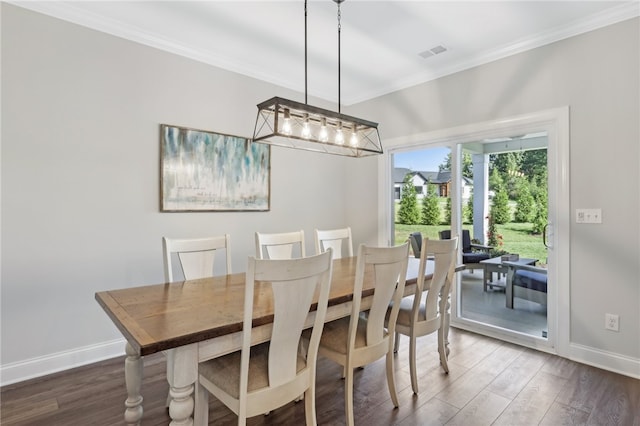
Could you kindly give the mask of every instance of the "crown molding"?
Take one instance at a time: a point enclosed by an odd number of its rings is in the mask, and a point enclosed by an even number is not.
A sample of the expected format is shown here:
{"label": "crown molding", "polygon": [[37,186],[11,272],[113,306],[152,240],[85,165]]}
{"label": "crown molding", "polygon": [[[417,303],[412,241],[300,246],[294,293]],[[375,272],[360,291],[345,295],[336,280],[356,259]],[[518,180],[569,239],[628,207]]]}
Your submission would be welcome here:
{"label": "crown molding", "polygon": [[587,19],[577,21],[570,25],[562,26],[521,39],[494,49],[488,50],[482,54],[466,60],[457,62],[450,66],[434,72],[421,72],[393,82],[388,85],[379,87],[373,91],[365,92],[357,97],[352,97],[345,100],[346,105],[361,102],[443,77],[521,53],[556,42],[640,16],[640,2],[636,0],[607,10],[602,13],[591,16]]}
{"label": "crown molding", "polygon": [[[249,64],[233,61],[161,36],[161,35],[144,31],[139,28],[90,12],[76,6],[72,2],[50,1],[8,1],[7,3],[132,41],[253,78],[299,92],[299,88],[291,82],[262,72]],[[485,64],[555,42],[636,17],[640,16],[640,1],[634,0],[581,20],[518,40],[456,63],[435,72],[417,73],[378,87],[374,90],[363,92],[357,96],[343,96],[342,101],[346,106],[364,101]],[[317,93],[310,94],[325,99],[325,95]]]}
{"label": "crown molding", "polygon": [[283,79],[279,79],[255,69],[253,65],[231,61],[220,56],[213,55],[205,50],[195,48],[158,34],[145,31],[139,28],[86,10],[76,6],[72,2],[52,1],[5,1],[10,4],[101,32],[184,57],[216,67],[295,90],[300,90],[296,87],[293,87],[289,81]]}

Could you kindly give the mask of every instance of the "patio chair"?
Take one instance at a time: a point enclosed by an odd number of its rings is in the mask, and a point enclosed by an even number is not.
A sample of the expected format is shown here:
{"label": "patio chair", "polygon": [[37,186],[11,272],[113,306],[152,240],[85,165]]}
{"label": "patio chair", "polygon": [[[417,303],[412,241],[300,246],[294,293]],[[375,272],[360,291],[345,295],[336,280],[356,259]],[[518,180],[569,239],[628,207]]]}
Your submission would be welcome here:
{"label": "patio chair", "polygon": [[[462,234],[461,246],[462,252],[462,263],[465,265],[465,269],[483,269],[483,266],[480,262],[491,258],[490,250],[494,247],[472,243],[469,230],[463,229]],[[444,230],[439,232],[440,239],[444,240],[447,239],[451,239],[451,230]]]}
{"label": "patio chair", "polygon": [[412,251],[415,257],[416,258],[420,258],[421,254],[422,240],[422,233],[420,232],[414,232],[409,235],[409,240],[411,248]]}
{"label": "patio chair", "polygon": [[547,269],[528,265],[522,265],[516,264],[506,261],[502,263],[508,266],[507,276],[506,297],[506,307],[513,310],[513,299],[516,297],[535,302],[543,305],[547,305]]}

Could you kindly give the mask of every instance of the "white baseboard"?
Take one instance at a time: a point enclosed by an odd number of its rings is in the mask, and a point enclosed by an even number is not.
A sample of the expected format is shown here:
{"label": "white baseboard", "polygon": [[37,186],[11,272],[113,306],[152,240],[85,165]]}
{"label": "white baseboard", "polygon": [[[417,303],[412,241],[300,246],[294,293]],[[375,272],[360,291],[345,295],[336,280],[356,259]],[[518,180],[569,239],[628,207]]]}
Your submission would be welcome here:
{"label": "white baseboard", "polygon": [[[640,359],[634,358],[603,350],[574,343],[569,343],[568,350],[560,351],[537,345],[533,342],[513,337],[513,333],[508,333],[503,335],[488,327],[480,332],[480,334],[519,345],[554,354],[581,363],[634,378],[640,379]],[[471,326],[463,322],[459,322],[454,323],[452,318],[452,327],[458,328],[476,333],[479,333],[477,325]]]}
{"label": "white baseboard", "polygon": [[589,365],[638,379],[640,379],[640,359],[634,358],[573,343],[569,345],[569,358],[574,361]]}
{"label": "white baseboard", "polygon": [[126,342],[124,338],[66,351],[0,366],[0,386],[3,386],[42,376],[123,355],[125,354],[125,344]]}
{"label": "white baseboard", "polygon": [[[0,386],[3,386],[88,364],[115,357],[124,355],[125,339],[117,339],[111,341],[45,356],[0,366]],[[592,366],[635,378],[640,379],[640,359],[634,358],[573,343],[570,346],[569,359]]]}

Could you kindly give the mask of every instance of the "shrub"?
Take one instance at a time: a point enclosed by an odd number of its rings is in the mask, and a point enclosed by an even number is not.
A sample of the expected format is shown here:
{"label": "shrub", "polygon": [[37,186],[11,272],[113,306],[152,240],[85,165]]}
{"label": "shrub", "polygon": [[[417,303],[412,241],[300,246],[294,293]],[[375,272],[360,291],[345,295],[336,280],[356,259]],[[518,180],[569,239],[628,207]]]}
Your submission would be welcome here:
{"label": "shrub", "polygon": [[540,176],[537,177],[533,187],[534,191],[535,205],[535,215],[533,221],[532,233],[537,234],[542,234],[547,223],[548,219],[548,200],[547,177],[547,173],[543,172]]}
{"label": "shrub", "polygon": [[441,213],[440,209],[439,200],[435,190],[430,184],[428,187],[427,196],[423,198],[422,213],[422,224],[427,225],[436,225],[440,224],[441,217]]}
{"label": "shrub", "polygon": [[532,221],[535,213],[534,209],[534,205],[535,201],[530,191],[528,182],[524,181],[519,187],[517,193],[518,195],[516,199],[517,206],[514,214],[514,218],[515,222],[523,223]]}
{"label": "shrub", "polygon": [[510,210],[508,204],[508,196],[506,192],[503,188],[499,188],[496,192],[491,204],[490,214],[494,221],[498,224],[504,224],[510,221],[511,217]]}
{"label": "shrub", "polygon": [[398,214],[398,223],[411,225],[420,223],[420,211],[418,207],[417,194],[413,183],[411,174],[407,174],[405,177],[402,192]]}
{"label": "shrub", "polygon": [[503,236],[497,232],[496,223],[492,216],[489,216],[488,219],[487,244],[492,247],[495,252],[500,251],[503,245]]}
{"label": "shrub", "polygon": [[542,234],[547,223],[548,219],[548,197],[546,187],[538,192],[536,199],[536,208],[532,231],[535,234]]}
{"label": "shrub", "polygon": [[444,224],[450,224],[451,222],[451,214],[452,210],[451,197],[447,197],[446,200],[445,211],[445,215]]}
{"label": "shrub", "polygon": [[465,218],[466,216],[467,223],[472,224],[473,224],[474,215],[473,204],[473,196],[471,195],[468,200],[466,207]]}

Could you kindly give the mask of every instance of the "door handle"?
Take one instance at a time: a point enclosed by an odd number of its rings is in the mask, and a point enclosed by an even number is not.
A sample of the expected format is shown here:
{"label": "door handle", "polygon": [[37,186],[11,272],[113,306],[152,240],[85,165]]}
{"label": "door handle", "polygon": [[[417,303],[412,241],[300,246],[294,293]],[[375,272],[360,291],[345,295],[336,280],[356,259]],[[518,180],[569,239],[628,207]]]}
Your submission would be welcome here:
{"label": "door handle", "polygon": [[547,243],[547,231],[549,224],[545,224],[545,225],[543,229],[543,245],[546,247],[544,248],[549,248],[549,246]]}

